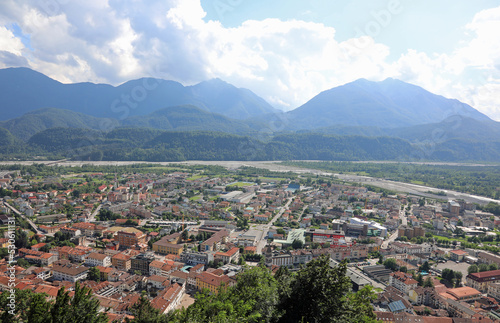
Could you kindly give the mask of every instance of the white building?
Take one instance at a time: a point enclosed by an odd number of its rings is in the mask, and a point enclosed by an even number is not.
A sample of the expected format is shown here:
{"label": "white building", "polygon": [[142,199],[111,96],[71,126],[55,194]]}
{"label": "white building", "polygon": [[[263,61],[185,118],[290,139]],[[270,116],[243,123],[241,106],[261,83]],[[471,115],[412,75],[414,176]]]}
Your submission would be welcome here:
{"label": "white building", "polygon": [[110,256],[103,254],[94,252],[88,255],[85,261],[85,265],[90,266],[88,267],[101,266],[106,267],[111,266],[111,260]]}
{"label": "white building", "polygon": [[368,225],[368,229],[377,230],[378,230],[381,232],[380,236],[383,237],[387,236],[387,228],[374,221],[366,221],[358,218],[354,218],[354,217],[349,219],[350,223],[353,224],[364,225]]}
{"label": "white building", "polygon": [[73,283],[79,280],[85,280],[88,274],[89,268],[85,266],[78,266],[69,264],[67,265],[55,265],[52,270],[54,280],[65,281],[69,281]]}

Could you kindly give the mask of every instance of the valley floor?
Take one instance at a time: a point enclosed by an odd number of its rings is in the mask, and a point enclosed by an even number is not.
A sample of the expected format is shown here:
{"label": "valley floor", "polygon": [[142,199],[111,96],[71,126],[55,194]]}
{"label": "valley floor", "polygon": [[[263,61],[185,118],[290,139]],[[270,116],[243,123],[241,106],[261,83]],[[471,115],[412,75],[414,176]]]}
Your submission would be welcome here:
{"label": "valley floor", "polygon": [[[212,165],[221,166],[230,169],[236,169],[242,167],[252,167],[266,169],[273,171],[303,173],[330,176],[346,181],[366,184],[394,191],[406,193],[436,199],[443,199],[447,200],[456,199],[462,199],[468,202],[484,205],[490,202],[500,203],[500,201],[485,197],[448,190],[444,190],[426,186],[399,182],[366,176],[362,176],[350,174],[338,174],[315,169],[302,168],[284,165],[279,161],[195,161],[173,162],[153,162],[131,161],[68,161],[32,161],[0,162],[0,165],[22,164],[29,165],[35,163],[39,163],[62,166],[80,166],[85,164],[117,166],[137,164],[142,163],[147,164],[170,165],[174,164],[195,165]],[[472,164],[442,163],[432,163],[434,164],[460,166],[472,166]],[[430,192],[438,193],[442,192],[446,193],[446,196],[431,194]],[[473,164],[475,166],[492,166],[484,164]],[[393,163],[384,161],[383,163]]]}

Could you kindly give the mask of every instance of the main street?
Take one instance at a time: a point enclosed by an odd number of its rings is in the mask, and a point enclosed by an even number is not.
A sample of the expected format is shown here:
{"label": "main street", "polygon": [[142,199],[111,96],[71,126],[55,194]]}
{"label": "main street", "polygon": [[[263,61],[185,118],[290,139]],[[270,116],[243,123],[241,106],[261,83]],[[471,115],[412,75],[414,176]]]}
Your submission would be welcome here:
{"label": "main street", "polygon": [[34,229],[36,234],[43,234],[43,232],[39,230],[37,226],[28,218],[23,214],[6,202],[4,202],[4,205],[12,210],[12,212],[13,212],[21,217],[28,222],[30,226]]}
{"label": "main street", "polygon": [[261,254],[262,250],[266,245],[267,243],[267,239],[269,230],[278,219],[288,208],[292,200],[292,198],[288,198],[287,201],[284,206],[282,206],[280,210],[272,219],[268,224],[259,224],[254,227],[255,230],[257,230],[261,232],[260,237],[257,241],[257,248],[256,253]]}

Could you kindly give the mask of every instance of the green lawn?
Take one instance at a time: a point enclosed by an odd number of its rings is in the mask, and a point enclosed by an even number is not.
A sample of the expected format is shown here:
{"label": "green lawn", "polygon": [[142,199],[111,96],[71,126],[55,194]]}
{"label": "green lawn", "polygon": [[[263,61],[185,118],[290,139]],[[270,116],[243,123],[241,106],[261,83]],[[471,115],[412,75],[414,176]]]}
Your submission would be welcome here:
{"label": "green lawn", "polygon": [[189,199],[191,201],[196,201],[200,199],[202,197],[198,195],[196,196],[194,196]]}
{"label": "green lawn", "polygon": [[208,176],[205,175],[197,175],[187,178],[187,180],[191,180],[191,181],[199,179],[206,177]]}
{"label": "green lawn", "polygon": [[240,187],[250,186],[255,184],[253,183],[237,182],[235,183],[234,183],[230,185],[227,185],[231,187],[233,186]]}

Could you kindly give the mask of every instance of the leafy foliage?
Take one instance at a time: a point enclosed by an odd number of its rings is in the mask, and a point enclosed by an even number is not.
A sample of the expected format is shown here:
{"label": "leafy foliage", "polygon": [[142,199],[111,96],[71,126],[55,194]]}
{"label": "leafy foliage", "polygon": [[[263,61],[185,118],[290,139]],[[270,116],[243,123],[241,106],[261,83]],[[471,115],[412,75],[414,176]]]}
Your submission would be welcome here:
{"label": "leafy foliage", "polygon": [[10,293],[6,292],[0,294],[0,307],[3,312],[0,316],[0,322],[14,322],[67,323],[78,323],[82,322],[89,323],[107,323],[108,319],[105,313],[99,313],[99,301],[93,297],[90,288],[83,287],[77,282],[75,286],[74,296],[70,297],[69,292],[64,290],[64,288],[60,289],[55,301],[47,301],[44,294],[33,293],[30,289],[21,291],[15,288],[15,308],[13,313],[9,313]]}

